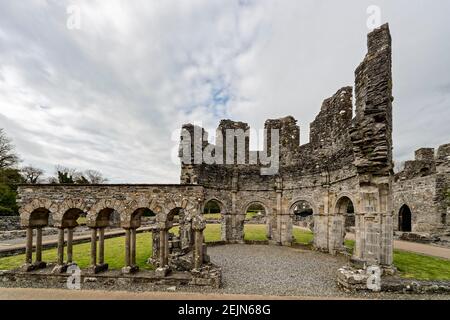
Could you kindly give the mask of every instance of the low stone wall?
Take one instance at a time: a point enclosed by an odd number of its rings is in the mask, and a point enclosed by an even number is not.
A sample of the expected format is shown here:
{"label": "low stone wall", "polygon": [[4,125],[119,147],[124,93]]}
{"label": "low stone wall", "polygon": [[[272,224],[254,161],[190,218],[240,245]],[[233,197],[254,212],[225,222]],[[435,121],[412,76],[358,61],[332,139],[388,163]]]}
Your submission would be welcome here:
{"label": "low stone wall", "polygon": [[[0,241],[2,241],[20,238],[25,238],[26,236],[26,230],[22,229],[18,230],[6,231],[0,232]],[[55,228],[44,228],[42,231],[43,236],[54,235],[58,234],[58,230]],[[36,230],[34,230],[34,235],[36,234]]]}
{"label": "low stone wall", "polygon": [[[385,275],[380,278],[380,291],[387,292],[426,294],[432,293],[441,294],[446,294],[450,293],[450,281],[425,281],[410,279],[405,279],[392,275]],[[338,270],[337,279],[337,283],[340,288],[347,292],[364,291],[371,292],[367,284],[369,275],[365,270],[359,269],[355,269],[347,266]]]}
{"label": "low stone wall", "polygon": [[[203,267],[200,271],[182,272],[172,272],[165,276],[158,275],[156,271],[140,271],[134,274],[123,274],[118,270],[107,271],[99,274],[95,274],[82,270],[80,274],[80,289],[90,289],[140,291],[152,291],[169,287],[186,286],[220,288],[222,280],[221,277],[221,269],[213,265],[208,265]],[[46,269],[30,272],[25,272],[17,270],[9,271],[0,271],[0,287],[16,287],[59,288],[67,288],[68,277],[72,275],[67,273],[57,274],[51,273],[52,267],[50,264]]]}
{"label": "low stone wall", "polygon": [[20,217],[18,216],[0,216],[0,231],[9,231],[21,229],[20,222]]}

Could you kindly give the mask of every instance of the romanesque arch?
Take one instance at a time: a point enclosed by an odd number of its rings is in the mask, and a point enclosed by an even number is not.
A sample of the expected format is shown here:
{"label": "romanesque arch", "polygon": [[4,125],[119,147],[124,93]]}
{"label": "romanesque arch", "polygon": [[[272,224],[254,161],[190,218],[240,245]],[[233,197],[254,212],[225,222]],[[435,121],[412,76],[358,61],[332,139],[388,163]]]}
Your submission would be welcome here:
{"label": "romanesque arch", "polygon": [[[298,197],[291,201],[289,208],[289,215],[291,220],[291,224],[294,225],[305,228],[308,228],[313,234],[313,238],[316,233],[315,227],[316,225],[315,220],[318,213],[318,207],[312,199],[308,197]],[[307,211],[311,214],[306,214]],[[300,214],[303,212],[304,214]],[[292,229],[291,232],[292,235]]]}
{"label": "romanesque arch", "polygon": [[228,230],[230,229],[229,224],[230,220],[228,215],[228,211],[224,201],[221,200],[215,197],[211,197],[206,200],[204,204],[202,209],[202,213],[207,213],[206,209],[209,203],[214,203],[219,207],[220,219],[221,240],[224,241],[230,240],[229,239],[227,231]]}
{"label": "romanesque arch", "polygon": [[260,223],[265,225],[266,229],[265,236],[266,236],[266,240],[270,240],[272,237],[272,215],[268,206],[263,202],[259,200],[254,200],[247,203],[244,207],[243,213],[244,215],[244,221],[239,221],[241,224],[244,232],[242,237],[245,238],[245,225],[246,221],[253,221],[256,223]]}
{"label": "romanesque arch", "polygon": [[340,196],[335,203],[332,217],[331,218],[331,225],[329,237],[330,243],[329,249],[330,253],[334,253],[337,251],[344,250],[344,243],[347,227],[349,228],[355,225],[355,217],[354,219],[355,207],[354,203],[349,195],[345,194]]}
{"label": "romanesque arch", "polygon": [[87,213],[86,218],[86,225],[93,227],[104,227],[108,226],[111,220],[113,213],[118,213],[120,221],[122,216],[126,208],[125,202],[119,200],[101,199],[92,206]]}
{"label": "romanesque arch", "polygon": [[266,227],[266,238],[271,240],[272,236],[272,227],[273,213],[270,209],[270,206],[262,199],[258,197],[253,197],[243,202],[239,209],[235,218],[235,222],[233,225],[234,235],[234,239],[237,239],[239,241],[243,241],[245,238],[245,226],[247,211],[251,206],[256,205],[263,208],[264,214],[262,218],[262,223],[264,223]]}

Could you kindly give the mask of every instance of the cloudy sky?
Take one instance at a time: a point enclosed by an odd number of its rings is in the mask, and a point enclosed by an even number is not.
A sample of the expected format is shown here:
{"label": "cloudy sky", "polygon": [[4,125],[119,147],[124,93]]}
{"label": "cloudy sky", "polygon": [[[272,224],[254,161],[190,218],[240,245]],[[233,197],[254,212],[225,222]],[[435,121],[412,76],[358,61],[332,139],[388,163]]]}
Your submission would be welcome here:
{"label": "cloudy sky", "polygon": [[393,39],[394,107],[394,132],[395,156],[398,162],[413,157],[414,149],[424,146],[436,147],[450,141],[450,2],[446,0],[420,1],[402,0],[374,1],[225,0],[61,1],[32,0],[18,1],[0,0],[0,125],[13,140],[25,166],[31,164],[42,168],[51,176],[56,164],[83,169],[98,169],[113,182],[178,183],[180,166],[172,160],[173,149],[177,147],[177,129],[184,123],[201,123],[207,128],[215,128],[221,118],[230,118],[247,122],[255,129],[263,128],[264,119],[293,115],[301,127],[301,143],[308,142],[309,124],[318,112],[322,101],[343,86],[354,84],[354,70],[366,52],[368,5],[379,5],[382,22],[389,22]]}

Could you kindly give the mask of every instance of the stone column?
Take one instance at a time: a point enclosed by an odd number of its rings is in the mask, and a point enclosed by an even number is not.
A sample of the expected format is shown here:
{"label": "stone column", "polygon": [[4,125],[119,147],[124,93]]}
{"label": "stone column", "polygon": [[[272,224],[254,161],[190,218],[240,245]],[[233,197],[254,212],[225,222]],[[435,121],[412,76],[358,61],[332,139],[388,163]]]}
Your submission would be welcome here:
{"label": "stone column", "polygon": [[57,264],[60,266],[64,265],[64,230],[62,227],[58,229],[58,249],[57,247],[58,255]]}
{"label": "stone column", "polygon": [[93,267],[95,269],[97,262],[97,228],[92,228],[91,231],[91,267]]}
{"label": "stone column", "polygon": [[67,263],[69,264],[73,262],[73,228],[68,228],[67,235]]}
{"label": "stone column", "polygon": [[36,263],[39,264],[42,262],[42,227],[37,227],[36,232]]}
{"label": "stone column", "polygon": [[130,256],[130,229],[128,228],[126,229],[125,230],[125,267],[129,267],[131,265]]}
{"label": "stone column", "polygon": [[160,246],[159,250],[160,254],[160,267],[164,267],[168,265],[168,229],[166,228],[160,228]]}
{"label": "stone column", "polygon": [[104,234],[105,228],[100,228],[99,231],[99,264],[102,265],[104,264]]}
{"label": "stone column", "polygon": [[201,216],[194,216],[192,226],[195,233],[195,241],[193,255],[193,268],[197,270],[200,269],[203,263],[203,244],[204,240],[203,235],[203,230],[205,229],[206,225],[204,218]]}
{"label": "stone column", "polygon": [[136,265],[136,228],[135,230],[134,228],[130,230],[130,243],[131,241],[130,248],[130,265],[133,267],[137,266]]}
{"label": "stone column", "polygon": [[29,265],[30,264],[32,264],[32,255],[33,237],[33,230],[31,227],[27,227],[26,232],[26,256],[25,263]]}

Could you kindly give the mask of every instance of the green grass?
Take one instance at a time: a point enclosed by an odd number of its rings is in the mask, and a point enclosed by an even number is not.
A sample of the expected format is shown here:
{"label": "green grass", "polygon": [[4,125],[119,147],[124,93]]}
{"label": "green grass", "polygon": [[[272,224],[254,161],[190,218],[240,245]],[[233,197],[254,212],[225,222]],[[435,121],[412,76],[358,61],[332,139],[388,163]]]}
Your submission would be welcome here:
{"label": "green grass", "polygon": [[407,278],[411,278],[421,280],[450,280],[450,261],[443,259],[409,252],[398,250],[394,250],[394,264],[400,272],[402,277]]}
{"label": "green grass", "polygon": [[[118,237],[105,240],[105,262],[109,264],[110,269],[119,269],[123,267],[125,263],[125,242],[124,237]],[[151,233],[139,233],[136,238],[137,253],[136,256],[136,262],[139,267],[145,269],[153,269],[153,266],[146,264],[147,259],[150,257],[152,250],[152,244]],[[90,264],[90,243],[85,243],[81,244],[73,245],[73,260],[77,263],[80,268],[87,268]],[[0,259],[0,270],[5,270],[17,268],[25,262],[25,254],[6,257]],[[43,250],[43,261],[52,262],[56,261],[57,253],[57,248],[52,249]]]}
{"label": "green grass", "polygon": [[257,216],[259,211],[247,211],[246,214],[246,219],[251,219],[255,216]]}
{"label": "green grass", "polygon": [[79,225],[87,223],[86,222],[86,217],[79,217],[77,220],[77,222]]}
{"label": "green grass", "polygon": [[[394,264],[398,269],[402,277],[407,278],[412,278],[420,280],[450,280],[450,261],[443,259],[398,250],[394,250]],[[124,265],[124,237],[105,239],[105,262],[109,264],[110,269],[121,269]],[[151,233],[141,233],[137,235],[137,246],[136,263],[142,269],[153,269],[153,266],[146,264],[147,259],[151,256],[152,250],[152,244]],[[74,245],[73,249],[74,259],[81,268],[85,268],[89,266],[90,258],[90,243]],[[244,225],[245,240],[266,240],[266,225]],[[20,255],[0,258],[0,270],[5,270],[17,268],[23,264],[25,258],[24,253]],[[217,241],[221,240],[221,224],[208,224],[204,232],[206,242]],[[313,236],[312,232],[297,228],[293,228],[293,234],[295,242],[307,245],[311,244],[313,240]],[[43,261],[52,262],[56,260],[57,252],[56,248],[43,251]],[[345,245],[353,251],[355,241],[351,240],[346,240]],[[178,235],[179,228],[174,226],[170,231]]]}
{"label": "green grass", "polygon": [[268,240],[266,233],[266,226],[264,225],[254,225],[250,224],[248,225],[244,225],[244,240],[262,241],[267,240]]}
{"label": "green grass", "polygon": [[[419,254],[401,250],[394,250],[394,266],[397,267],[401,277],[422,280],[450,280],[450,261],[445,259]],[[345,245],[350,248],[350,251],[353,251],[355,244],[355,240],[345,240]]]}
{"label": "green grass", "polygon": [[306,245],[312,244],[313,239],[314,237],[312,232],[311,231],[307,231],[303,229],[293,227],[293,235],[296,243],[298,243]]}
{"label": "green grass", "polygon": [[210,220],[214,219],[219,220],[221,219],[221,213],[208,213],[210,214],[205,214],[203,215],[205,219],[209,219]]}

